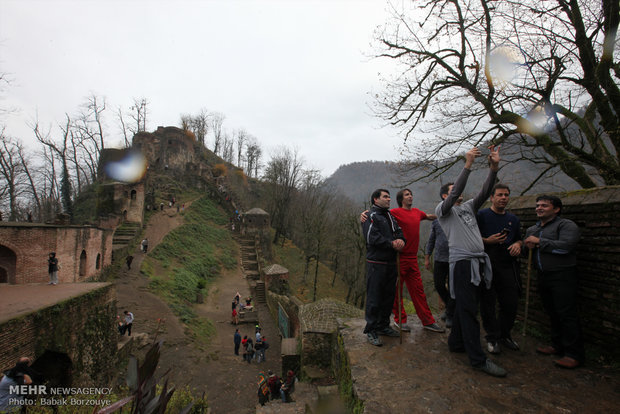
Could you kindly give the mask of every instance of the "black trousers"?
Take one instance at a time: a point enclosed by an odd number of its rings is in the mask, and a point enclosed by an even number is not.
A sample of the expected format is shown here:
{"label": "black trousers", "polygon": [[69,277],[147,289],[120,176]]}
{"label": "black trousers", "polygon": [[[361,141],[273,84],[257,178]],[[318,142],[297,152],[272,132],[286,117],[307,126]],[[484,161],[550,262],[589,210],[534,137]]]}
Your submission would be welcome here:
{"label": "black trousers", "polygon": [[[516,263],[494,264],[493,262],[492,267],[493,276],[491,290],[482,290],[481,299],[480,310],[483,326],[487,334],[485,339],[489,342],[496,342],[502,338],[511,338],[511,331],[514,325],[517,313],[520,290],[520,281]],[[499,306],[499,312],[496,311],[496,302]]]}
{"label": "black trousers", "polygon": [[365,316],[366,322],[364,333],[377,331],[389,326],[390,319],[396,291],[397,273],[397,269],[396,264],[380,264],[367,262],[366,286],[367,288]]}
{"label": "black trousers", "polygon": [[577,306],[577,278],[576,269],[574,267],[558,271],[538,271],[538,288],[544,308],[550,317],[551,327],[551,340],[554,347],[562,354],[583,362],[585,355],[583,340]]}
{"label": "black trousers", "polygon": [[451,298],[448,284],[449,284],[449,263],[447,262],[435,261],[433,271],[434,285],[437,292],[446,306],[446,315],[448,319],[453,319],[455,307],[455,301]]}
{"label": "black trousers", "polygon": [[471,260],[462,260],[455,263],[453,280],[456,299],[455,313],[451,330],[448,340],[449,349],[452,351],[466,351],[472,366],[481,366],[487,359],[486,355],[482,349],[480,341],[480,325],[477,318],[479,303],[482,289],[486,289],[483,279],[478,287],[471,283]]}

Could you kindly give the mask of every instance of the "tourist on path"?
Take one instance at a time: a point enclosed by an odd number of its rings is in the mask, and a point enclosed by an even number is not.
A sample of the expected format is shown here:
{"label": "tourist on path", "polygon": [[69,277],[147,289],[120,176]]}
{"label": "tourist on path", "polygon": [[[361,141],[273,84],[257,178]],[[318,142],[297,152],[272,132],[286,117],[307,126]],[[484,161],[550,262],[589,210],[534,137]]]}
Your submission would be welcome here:
{"label": "tourist on path", "polygon": [[276,399],[280,393],[281,385],[282,387],[282,382],[280,378],[275,374],[271,371],[268,371],[268,375],[267,384],[269,388],[271,397],[272,400]]}
{"label": "tourist on path", "polygon": [[527,229],[524,242],[526,247],[533,250],[533,262],[538,270],[538,290],[545,310],[550,317],[551,327],[551,345],[538,347],[537,352],[550,355],[555,354],[562,356],[553,362],[558,366],[571,369],[583,364],[585,356],[583,340],[577,304],[577,279],[575,250],[580,237],[579,227],[572,221],[561,217],[562,202],[558,197],[547,195],[541,195],[536,200],[536,212],[539,222]]}
{"label": "tourist on path", "polygon": [[126,262],[128,270],[132,269],[131,268],[131,266],[133,259],[133,257],[134,256],[131,255],[127,256],[126,261]]}
{"label": "tourist on path", "polygon": [[[521,253],[522,244],[519,218],[506,210],[509,200],[510,190],[507,185],[499,183],[494,186],[490,197],[491,207],[480,210],[477,215],[478,224],[485,248],[491,262],[493,278],[490,290],[484,290],[481,299],[481,318],[486,331],[487,349],[490,353],[496,354],[500,353],[500,345],[511,350],[519,350],[519,346],[513,339],[511,333],[516,317],[521,286],[520,279],[518,258]],[[499,305],[499,318],[496,311],[496,301]]]}
{"label": "tourist on path", "polygon": [[239,355],[239,350],[241,343],[242,339],[238,329],[236,329],[234,335],[234,353],[235,355]]}
{"label": "tourist on path", "polygon": [[378,335],[398,337],[399,333],[390,327],[390,316],[395,296],[397,276],[396,258],[398,252],[402,251],[405,246],[405,240],[401,229],[396,221],[389,212],[390,200],[389,190],[377,189],[372,194],[371,198],[372,206],[369,212],[369,219],[362,223],[362,229],[366,242],[367,252],[366,256],[367,266],[366,285],[367,293],[365,314],[366,324],[364,331],[370,344],[381,347],[382,342]]}
{"label": "tourist on path", "polygon": [[132,325],[134,320],[134,316],[132,312],[125,310],[124,313],[124,321],[123,325],[119,327],[119,331],[122,336],[127,332],[129,337],[131,334]]}
{"label": "tourist on path", "polygon": [[[440,225],[438,220],[434,220],[431,225],[431,232],[426,246],[425,255],[425,266],[427,270],[433,270],[434,287],[445,306],[444,314],[446,328],[452,328],[455,305],[455,301],[451,298],[449,290],[446,286],[449,280],[449,252],[448,241]],[[434,254],[433,266],[431,267],[430,257]]]}
{"label": "tourist on path", "polygon": [[480,344],[480,326],[477,318],[481,289],[490,288],[492,277],[490,260],[484,250],[484,246],[476,220],[476,213],[489,196],[496,178],[500,160],[499,149],[492,146],[488,158],[490,170],[486,180],[479,194],[475,198],[462,203],[462,196],[475,158],[482,155],[481,151],[474,147],[465,154],[466,164],[454,184],[444,184],[439,192],[443,200],[435,210],[442,228],[449,242],[450,264],[450,281],[451,295],[456,301],[455,313],[452,328],[448,340],[449,349],[453,352],[467,352],[471,365],[490,375],[502,377],[506,375],[506,371],[487,358]]}
{"label": "tourist on path", "polygon": [[53,285],[59,284],[58,283],[58,277],[59,263],[55,252],[51,252],[50,254],[49,252],[48,265],[49,280],[48,284]]}
{"label": "tourist on path", "polygon": [[141,245],[143,253],[147,254],[148,247],[149,241],[148,243],[148,238],[146,238],[142,240]]}
{"label": "tourist on path", "polygon": [[287,373],[287,377],[282,385],[280,390],[281,398],[283,403],[292,402],[292,399],[290,394],[294,392],[296,378],[293,371],[289,370]]}
{"label": "tourist on path", "polygon": [[259,374],[258,389],[257,393],[258,395],[258,401],[261,406],[265,406],[265,403],[269,401],[269,395],[270,393],[268,385],[268,379],[264,372],[261,371]]}

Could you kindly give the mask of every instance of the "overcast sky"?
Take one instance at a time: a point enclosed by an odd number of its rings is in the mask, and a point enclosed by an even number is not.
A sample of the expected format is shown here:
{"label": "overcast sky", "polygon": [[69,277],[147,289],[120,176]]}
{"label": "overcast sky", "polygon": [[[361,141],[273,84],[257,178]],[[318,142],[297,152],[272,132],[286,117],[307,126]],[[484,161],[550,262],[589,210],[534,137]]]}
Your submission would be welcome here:
{"label": "overcast sky", "polygon": [[268,156],[281,143],[297,148],[308,165],[330,176],[341,164],[369,160],[397,160],[400,141],[394,129],[382,128],[383,122],[372,115],[369,106],[372,94],[381,90],[378,73],[389,69],[388,63],[370,59],[373,30],[387,19],[386,1],[378,0],[192,1],[112,1],[0,0],[0,72],[7,74],[11,84],[2,88],[1,107],[17,109],[0,120],[6,127],[6,133],[27,142],[34,142],[33,133],[26,125],[37,117],[43,126],[63,123],[65,113],[73,114],[91,93],[105,97],[112,110],[107,111],[107,129],[111,144],[120,144],[121,136],[114,114],[118,106],[128,109],[134,98],[145,97],[149,103],[148,131],[159,126],[178,125],[181,113],[197,114],[202,107],[226,115],[224,127],[229,132],[242,128],[257,138]]}

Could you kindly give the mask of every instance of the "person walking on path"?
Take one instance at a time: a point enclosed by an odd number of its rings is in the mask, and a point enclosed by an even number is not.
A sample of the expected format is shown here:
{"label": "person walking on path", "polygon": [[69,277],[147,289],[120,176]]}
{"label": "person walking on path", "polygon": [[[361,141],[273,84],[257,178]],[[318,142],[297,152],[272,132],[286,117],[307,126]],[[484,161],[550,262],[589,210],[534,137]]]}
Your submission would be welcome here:
{"label": "person walking on path", "polygon": [[144,238],[141,243],[142,250],[146,255],[148,248],[148,238]]}
{"label": "person walking on path", "polygon": [[[438,220],[434,220],[431,225],[431,232],[426,246],[425,255],[425,266],[427,270],[432,270],[433,274],[434,286],[441,300],[445,306],[444,317],[445,315],[445,327],[452,328],[455,305],[455,301],[450,296],[449,288],[446,287],[449,279],[449,252],[448,241],[440,225]],[[434,253],[434,258],[432,268],[430,258]]]}
{"label": "person walking on path", "polygon": [[545,310],[549,316],[551,324],[551,345],[537,347],[537,352],[549,355],[556,354],[562,357],[553,362],[558,366],[571,369],[584,363],[585,353],[577,303],[576,247],[580,237],[579,227],[572,221],[561,217],[562,202],[557,196],[541,195],[536,200],[536,212],[539,222],[527,229],[524,243],[527,248],[533,250],[533,262],[538,270],[538,290]]}
{"label": "person walking on path", "polygon": [[119,331],[122,336],[127,332],[129,337],[131,334],[132,325],[134,320],[134,316],[132,312],[125,310],[124,313],[124,323],[120,328],[119,326]]}
{"label": "person walking on path", "polygon": [[455,313],[452,327],[448,340],[449,349],[453,352],[467,352],[470,362],[473,367],[493,376],[503,377],[507,374],[505,370],[486,357],[480,343],[480,325],[477,318],[481,289],[490,288],[492,277],[491,265],[488,256],[484,251],[484,246],[476,220],[476,212],[490,195],[499,167],[499,147],[492,146],[488,159],[490,170],[482,189],[474,199],[462,203],[462,196],[475,159],[483,154],[475,147],[466,152],[465,165],[454,184],[444,184],[439,191],[443,201],[439,203],[435,210],[442,228],[449,242],[450,266],[450,283],[451,295],[456,301]]}
{"label": "person walking on path", "polygon": [[234,354],[238,356],[239,354],[239,350],[241,343],[242,339],[238,329],[236,329],[234,335],[233,342],[234,340]]}
{"label": "person walking on path", "polygon": [[369,212],[369,218],[362,225],[362,231],[366,241],[367,252],[366,257],[367,265],[366,284],[367,294],[365,314],[366,325],[363,332],[367,335],[368,342],[375,346],[383,346],[379,335],[399,337],[399,333],[390,327],[390,315],[394,301],[396,291],[397,271],[396,261],[398,252],[402,251],[405,246],[405,239],[402,231],[394,217],[388,211],[391,201],[389,191],[384,189],[376,189],[371,196],[372,207]]}
{"label": "person walking on path", "polygon": [[[486,331],[487,351],[494,354],[500,353],[500,345],[511,350],[519,351],[519,346],[513,339],[511,333],[516,318],[521,287],[518,258],[521,253],[522,244],[519,218],[506,210],[509,200],[510,190],[507,185],[499,183],[494,186],[490,197],[491,207],[480,210],[477,215],[477,221],[485,248],[491,262],[493,278],[490,290],[484,290],[481,299],[481,307],[480,311],[483,324]],[[496,311],[496,301],[499,305],[499,316]]]}
{"label": "person walking on path", "polygon": [[49,252],[48,265],[49,280],[48,284],[53,285],[59,284],[58,283],[58,277],[59,263],[55,252],[51,252],[50,254]]}
{"label": "person walking on path", "polygon": [[127,256],[126,261],[126,262],[128,270],[132,269],[131,268],[131,266],[133,259],[133,257],[134,256],[131,255]]}

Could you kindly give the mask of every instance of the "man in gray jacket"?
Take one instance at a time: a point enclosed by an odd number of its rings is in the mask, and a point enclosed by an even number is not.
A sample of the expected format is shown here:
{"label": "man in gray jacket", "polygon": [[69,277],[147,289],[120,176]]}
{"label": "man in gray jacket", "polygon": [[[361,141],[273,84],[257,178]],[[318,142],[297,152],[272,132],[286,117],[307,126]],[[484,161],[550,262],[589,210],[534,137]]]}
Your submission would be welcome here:
{"label": "man in gray jacket", "polygon": [[533,250],[533,262],[538,270],[538,288],[545,311],[549,314],[551,325],[551,345],[538,347],[537,352],[549,355],[554,354],[561,355],[560,359],[553,361],[560,367],[572,369],[582,364],[585,356],[583,341],[577,307],[577,282],[575,250],[580,237],[579,229],[573,221],[559,217],[562,207],[562,202],[558,197],[547,195],[541,195],[536,200],[536,212],[539,222],[527,229],[524,243],[526,247]]}
{"label": "man in gray jacket", "polygon": [[472,367],[494,376],[502,377],[506,375],[506,371],[486,357],[480,342],[480,325],[477,318],[479,302],[483,290],[491,287],[492,273],[490,261],[484,250],[484,245],[476,219],[476,213],[490,195],[496,178],[500,160],[499,149],[492,146],[488,158],[490,170],[486,180],[479,194],[473,199],[462,203],[462,195],[475,158],[482,155],[478,148],[473,148],[467,152],[465,166],[453,185],[448,185],[447,191],[442,187],[440,194],[443,200],[436,208],[435,213],[448,240],[449,246],[450,278],[449,284],[452,297],[457,299],[452,328],[448,341],[450,352],[467,352]]}

